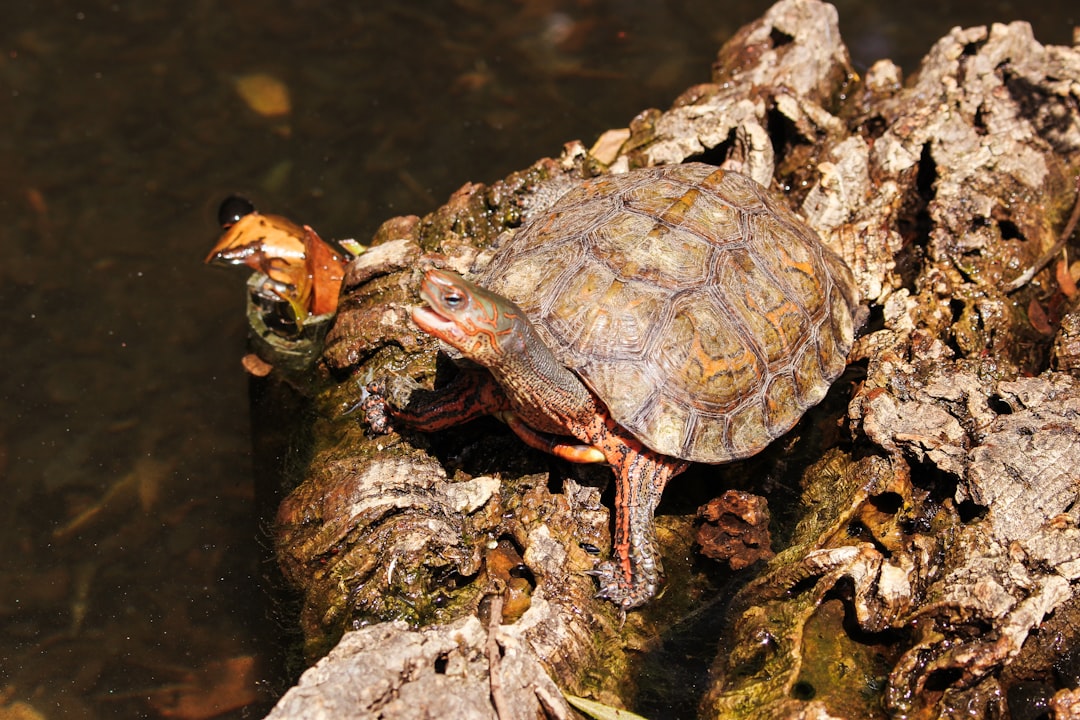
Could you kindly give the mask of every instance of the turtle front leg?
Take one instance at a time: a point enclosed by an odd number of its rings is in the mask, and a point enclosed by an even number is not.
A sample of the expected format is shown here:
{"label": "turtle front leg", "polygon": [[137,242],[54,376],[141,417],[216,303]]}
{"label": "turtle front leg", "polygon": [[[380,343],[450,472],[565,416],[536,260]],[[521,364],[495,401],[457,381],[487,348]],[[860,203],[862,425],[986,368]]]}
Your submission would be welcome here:
{"label": "turtle front leg", "polygon": [[370,383],[365,388],[368,394],[361,404],[365,420],[374,433],[387,434],[396,423],[420,432],[432,432],[459,425],[487,414],[500,414],[509,410],[509,403],[499,386],[487,371],[464,370],[444,386],[430,391],[408,378],[392,377]]}
{"label": "turtle front leg", "polygon": [[571,443],[563,436],[556,436],[540,432],[530,427],[515,412],[503,412],[496,415],[507,424],[518,437],[529,446],[570,462],[581,463],[599,463],[606,462],[607,458],[602,451],[594,447],[587,445]]}
{"label": "turtle front leg", "polygon": [[655,538],[654,513],[667,482],[688,467],[687,461],[658,454],[646,448],[619,428],[608,427],[613,433],[604,444],[608,451],[608,460],[616,474],[615,519],[612,560],[599,565],[595,572],[599,582],[598,596],[606,598],[624,610],[642,605],[656,594],[662,579],[662,565]]}

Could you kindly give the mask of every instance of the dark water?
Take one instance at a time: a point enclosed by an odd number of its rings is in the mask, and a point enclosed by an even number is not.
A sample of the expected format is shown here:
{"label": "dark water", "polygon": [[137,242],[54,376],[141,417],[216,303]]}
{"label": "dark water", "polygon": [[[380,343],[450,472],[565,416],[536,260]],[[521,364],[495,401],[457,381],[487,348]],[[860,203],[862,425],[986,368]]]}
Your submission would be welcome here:
{"label": "dark water", "polygon": [[[665,107],[685,86],[707,80],[711,59],[724,38],[768,8],[768,2],[541,0],[332,5],[306,0],[222,4],[198,0],[189,3],[23,2],[0,9],[0,305],[3,309],[0,442],[0,709],[19,702],[48,717],[207,717],[209,701],[239,705],[254,680],[268,699],[281,676],[271,661],[278,630],[260,597],[267,569],[253,505],[246,381],[238,361],[244,349],[243,276],[207,269],[200,262],[216,237],[214,209],[226,192],[245,191],[261,208],[313,225],[326,237],[365,239],[389,216],[430,211],[465,181],[490,181],[559,151],[564,140],[591,140],[649,106]],[[1070,43],[1079,12],[1074,2],[927,2],[876,4],[848,0],[840,5],[841,27],[858,68],[890,56],[910,72],[935,39],[954,26],[1027,19],[1043,43]],[[237,77],[267,72],[289,87],[293,111],[283,118],[260,117],[236,94]],[[266,706],[255,705],[232,716],[257,716]]]}

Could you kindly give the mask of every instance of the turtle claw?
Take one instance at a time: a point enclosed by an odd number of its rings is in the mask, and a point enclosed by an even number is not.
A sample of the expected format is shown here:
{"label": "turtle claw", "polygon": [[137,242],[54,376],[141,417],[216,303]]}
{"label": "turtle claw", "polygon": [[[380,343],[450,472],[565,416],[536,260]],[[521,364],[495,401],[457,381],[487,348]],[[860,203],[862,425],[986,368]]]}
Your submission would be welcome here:
{"label": "turtle claw", "polygon": [[634,574],[628,577],[623,574],[615,563],[608,561],[600,564],[594,569],[585,573],[597,578],[599,587],[596,597],[610,601],[623,612],[640,606],[656,595],[657,587],[657,582]]}

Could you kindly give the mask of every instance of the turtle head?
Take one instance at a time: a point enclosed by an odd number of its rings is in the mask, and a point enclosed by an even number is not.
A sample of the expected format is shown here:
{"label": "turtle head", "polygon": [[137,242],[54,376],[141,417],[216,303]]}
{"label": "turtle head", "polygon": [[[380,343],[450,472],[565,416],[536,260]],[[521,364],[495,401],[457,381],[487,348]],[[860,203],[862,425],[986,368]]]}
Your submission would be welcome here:
{"label": "turtle head", "polygon": [[528,324],[521,310],[509,300],[447,271],[432,269],[426,273],[421,286],[420,294],[428,306],[414,308],[411,318],[421,330],[447,343],[461,352],[466,357],[487,367],[499,363],[501,357],[517,348],[523,340],[522,324]]}

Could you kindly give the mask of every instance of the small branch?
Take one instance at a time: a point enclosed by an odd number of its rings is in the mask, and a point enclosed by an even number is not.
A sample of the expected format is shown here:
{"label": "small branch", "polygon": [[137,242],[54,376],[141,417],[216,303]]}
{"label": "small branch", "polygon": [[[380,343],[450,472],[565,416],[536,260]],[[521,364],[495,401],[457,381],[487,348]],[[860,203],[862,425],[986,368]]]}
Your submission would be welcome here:
{"label": "small branch", "polygon": [[490,692],[497,717],[501,720],[511,720],[515,717],[502,690],[500,667],[502,656],[500,647],[497,640],[497,634],[501,624],[504,599],[501,593],[492,594],[489,609],[488,633],[486,649],[488,655]]}

